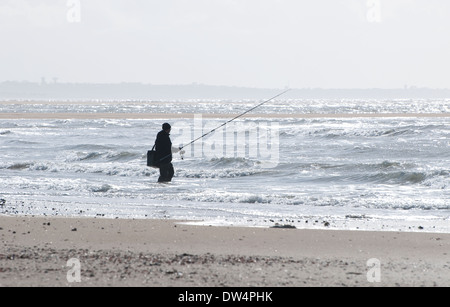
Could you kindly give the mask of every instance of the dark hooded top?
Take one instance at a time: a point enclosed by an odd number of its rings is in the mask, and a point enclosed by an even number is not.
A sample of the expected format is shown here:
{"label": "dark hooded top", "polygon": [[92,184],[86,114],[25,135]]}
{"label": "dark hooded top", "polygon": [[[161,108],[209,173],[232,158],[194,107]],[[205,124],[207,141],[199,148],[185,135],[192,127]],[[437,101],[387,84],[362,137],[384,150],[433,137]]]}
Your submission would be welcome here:
{"label": "dark hooded top", "polygon": [[170,134],[163,130],[158,133],[156,141],[156,151],[155,160],[157,161],[157,165],[161,165],[171,163],[172,161],[172,143],[170,138]]}

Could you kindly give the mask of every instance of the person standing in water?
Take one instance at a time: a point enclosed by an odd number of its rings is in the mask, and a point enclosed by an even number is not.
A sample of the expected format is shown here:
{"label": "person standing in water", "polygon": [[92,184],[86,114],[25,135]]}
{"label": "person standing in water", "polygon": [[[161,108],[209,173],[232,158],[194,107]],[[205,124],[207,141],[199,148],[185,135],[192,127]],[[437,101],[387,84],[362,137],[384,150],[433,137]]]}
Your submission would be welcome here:
{"label": "person standing in water", "polygon": [[160,176],[158,180],[159,183],[171,182],[175,172],[172,162],[173,156],[171,154],[181,152],[182,155],[184,153],[181,149],[173,147],[170,137],[171,125],[167,123],[163,123],[162,130],[158,133],[155,145],[156,145],[156,151],[155,160],[158,161],[157,165],[160,170]]}

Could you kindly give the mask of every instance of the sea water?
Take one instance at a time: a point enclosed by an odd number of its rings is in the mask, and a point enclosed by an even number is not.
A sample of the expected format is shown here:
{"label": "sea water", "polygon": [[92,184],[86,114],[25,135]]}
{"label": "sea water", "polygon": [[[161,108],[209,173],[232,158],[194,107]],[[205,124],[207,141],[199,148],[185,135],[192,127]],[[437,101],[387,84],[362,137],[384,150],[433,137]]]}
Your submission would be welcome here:
{"label": "sea water", "polygon": [[[158,170],[146,167],[146,152],[151,149],[164,121],[173,125],[172,138],[175,146],[180,146],[222,124],[221,114],[238,114],[256,105],[259,101],[169,101],[165,102],[125,101],[106,102],[102,101],[73,102],[11,103],[0,105],[0,113],[125,113],[162,113],[179,114],[176,119],[136,119],[0,120],[0,198],[6,199],[6,205],[0,208],[0,214],[85,217],[169,219],[188,220],[198,224],[223,226],[227,225],[264,227],[289,225],[301,228],[422,231],[450,233],[450,119],[446,117],[365,117],[361,114],[449,113],[450,100],[278,100],[257,110],[261,117],[240,119],[187,148],[183,161],[179,155],[174,155],[175,177],[171,184],[157,184]],[[337,114],[321,118],[276,117],[271,114]],[[202,114],[217,114],[218,119],[202,117]],[[198,114],[195,119],[181,117],[188,114]],[[344,118],[338,114],[353,115]]]}

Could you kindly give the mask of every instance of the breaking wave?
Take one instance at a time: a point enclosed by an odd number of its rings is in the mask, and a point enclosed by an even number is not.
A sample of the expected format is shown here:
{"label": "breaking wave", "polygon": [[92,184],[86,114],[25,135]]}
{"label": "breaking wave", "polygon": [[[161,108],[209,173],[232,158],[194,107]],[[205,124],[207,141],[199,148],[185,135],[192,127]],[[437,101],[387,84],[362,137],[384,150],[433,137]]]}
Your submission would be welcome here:
{"label": "breaking wave", "polygon": [[[395,127],[379,127],[375,126],[371,127],[365,127],[365,129],[359,129],[353,125],[346,125],[345,121],[338,122],[330,127],[330,125],[322,125],[324,121],[316,120],[310,120],[310,122],[305,122],[304,120],[296,122],[294,126],[285,126],[280,132],[280,137],[290,138],[294,137],[305,136],[328,140],[332,140],[354,138],[364,137],[365,138],[385,138],[405,136],[416,136],[416,135],[429,133],[435,131],[444,131],[449,130],[449,126],[437,124],[435,125],[425,124],[414,124]],[[318,126],[317,127],[311,126],[315,121]]]}
{"label": "breaking wave", "polygon": [[27,169],[32,165],[29,163],[15,163],[9,166],[4,167],[0,167],[1,168],[5,168],[9,170],[22,170]]}
{"label": "breaking wave", "polygon": [[142,157],[142,153],[130,152],[126,151],[122,152],[99,152],[79,152],[71,154],[66,158],[66,162],[75,162],[79,161],[88,162],[102,161],[107,162],[127,162],[135,159],[139,159]]}
{"label": "breaking wave", "polygon": [[[181,178],[196,179],[241,178],[259,176],[260,180],[265,180],[269,178],[284,178],[298,183],[347,184],[373,184],[396,185],[420,185],[442,189],[450,187],[450,170],[419,170],[418,166],[412,163],[404,163],[391,161],[369,164],[353,164],[299,163],[283,164],[273,169],[262,169],[259,162],[241,158],[221,158],[206,160],[202,162],[193,161],[180,164],[176,167],[176,176]],[[135,177],[148,177],[156,174],[158,170],[146,167],[142,154],[129,152],[107,153],[92,152],[80,155],[62,162],[30,162],[0,163],[0,168],[12,171],[28,171],[33,172],[102,174],[106,176]]]}

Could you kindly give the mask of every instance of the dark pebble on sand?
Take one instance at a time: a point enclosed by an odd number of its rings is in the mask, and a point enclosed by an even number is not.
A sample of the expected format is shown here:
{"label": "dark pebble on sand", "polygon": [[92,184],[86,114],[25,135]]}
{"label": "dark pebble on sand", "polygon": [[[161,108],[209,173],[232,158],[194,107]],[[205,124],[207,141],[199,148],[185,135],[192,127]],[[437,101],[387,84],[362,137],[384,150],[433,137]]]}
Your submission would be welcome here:
{"label": "dark pebble on sand", "polygon": [[271,227],[271,228],[276,229],[296,229],[296,227],[292,225],[282,225],[276,224],[276,225]]}

